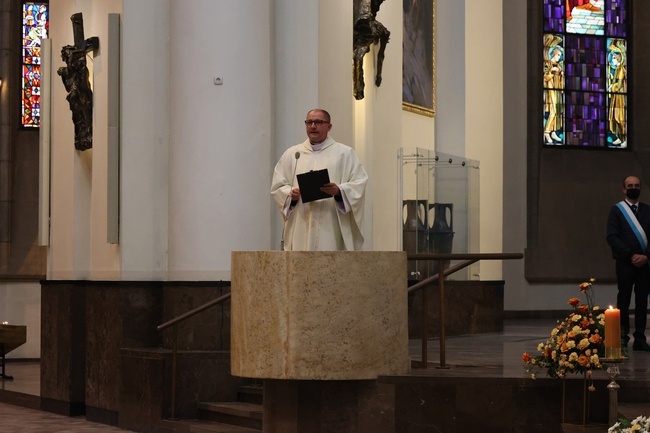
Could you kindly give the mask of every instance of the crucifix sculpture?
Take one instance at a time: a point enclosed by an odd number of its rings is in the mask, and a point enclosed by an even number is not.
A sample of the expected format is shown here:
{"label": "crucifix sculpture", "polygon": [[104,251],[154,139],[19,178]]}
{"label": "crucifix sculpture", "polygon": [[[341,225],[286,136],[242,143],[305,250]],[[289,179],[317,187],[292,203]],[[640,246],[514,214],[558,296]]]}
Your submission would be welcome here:
{"label": "crucifix sculpture", "polygon": [[57,74],[62,77],[63,84],[68,92],[67,98],[71,110],[75,131],[75,149],[80,150],[86,150],[92,148],[92,108],[93,98],[86,61],[86,54],[99,48],[99,37],[84,38],[83,13],[75,13],[71,17],[74,39],[74,45],[67,45],[62,48],[61,53],[62,60],[68,65],[58,69]]}
{"label": "crucifix sculpture", "polygon": [[379,49],[377,55],[375,85],[380,87],[382,80],[382,70],[384,58],[384,54],[390,35],[390,31],[381,23],[376,18],[379,9],[384,0],[354,0],[354,12],[353,17],[354,21],[353,34],[353,67],[354,95],[355,99],[359,100],[364,98],[364,93],[363,58],[370,50],[371,44],[379,44]]}

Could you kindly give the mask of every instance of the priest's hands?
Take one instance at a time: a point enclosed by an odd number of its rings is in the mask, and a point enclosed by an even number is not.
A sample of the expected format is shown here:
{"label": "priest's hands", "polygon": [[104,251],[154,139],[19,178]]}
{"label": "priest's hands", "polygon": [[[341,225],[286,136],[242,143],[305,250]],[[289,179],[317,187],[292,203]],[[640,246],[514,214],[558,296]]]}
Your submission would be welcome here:
{"label": "priest's hands", "polygon": [[339,188],[335,183],[331,183],[331,182],[324,185],[320,188],[321,191],[327,194],[334,196],[339,196],[341,193]]}
{"label": "priest's hands", "polygon": [[300,198],[300,189],[298,188],[292,188],[290,195],[291,197],[291,201],[298,201]]}

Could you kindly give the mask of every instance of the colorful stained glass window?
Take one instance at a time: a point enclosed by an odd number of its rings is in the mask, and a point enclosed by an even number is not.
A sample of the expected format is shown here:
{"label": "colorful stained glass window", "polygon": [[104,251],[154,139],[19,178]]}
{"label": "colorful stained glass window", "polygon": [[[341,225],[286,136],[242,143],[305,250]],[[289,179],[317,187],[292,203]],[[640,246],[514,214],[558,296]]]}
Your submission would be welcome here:
{"label": "colorful stained glass window", "polygon": [[41,41],[48,37],[49,21],[49,5],[45,2],[23,2],[22,41],[22,126],[27,127],[38,127],[40,123],[40,97],[41,75]]}
{"label": "colorful stained glass window", "polygon": [[543,4],[543,143],[547,146],[593,147],[610,148],[624,148],[628,147],[627,134],[627,31],[628,15],[627,0],[542,0]]}

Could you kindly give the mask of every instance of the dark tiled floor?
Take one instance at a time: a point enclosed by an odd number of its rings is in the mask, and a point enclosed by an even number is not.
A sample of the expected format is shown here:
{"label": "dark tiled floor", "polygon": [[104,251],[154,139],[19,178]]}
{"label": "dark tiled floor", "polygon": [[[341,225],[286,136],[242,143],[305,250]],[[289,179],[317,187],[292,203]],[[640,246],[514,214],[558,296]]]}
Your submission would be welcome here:
{"label": "dark tiled floor", "polygon": [[[428,359],[430,367],[426,370],[417,369],[417,374],[441,376],[496,377],[512,378],[527,377],[522,365],[521,356],[525,351],[535,355],[539,354],[536,350],[538,344],[546,341],[557,321],[551,319],[535,319],[533,320],[509,320],[505,322],[504,332],[466,336],[448,337],[446,341],[446,364],[451,368],[447,369],[434,368],[440,364],[440,346],[438,340],[429,340],[428,345]],[[636,352],[631,350],[632,343],[630,343],[629,355],[627,360],[619,365],[620,373],[620,380],[631,381],[650,381],[650,352]],[[421,360],[421,340],[410,340],[410,351],[412,359]],[[606,379],[608,375],[603,371],[597,371],[594,377]],[[650,337],[650,332],[645,333]]]}
{"label": "dark tiled floor", "polygon": [[[446,341],[446,362],[448,369],[436,368],[440,361],[439,340],[428,341],[428,351],[429,369],[414,369],[410,375],[460,377],[527,378],[521,363],[521,356],[524,351],[535,352],[537,345],[546,340],[555,323],[553,319],[506,321],[504,332],[469,336],[449,337]],[[124,432],[125,430],[86,421],[83,417],[70,418],[36,410],[0,403],[0,432]],[[0,382],[0,393],[4,390],[31,396],[40,396],[40,367],[38,362],[14,362],[7,364],[7,374],[14,375],[14,380]],[[622,385],[635,383],[634,387],[646,382],[650,388],[650,352],[630,352],[629,359],[619,365],[621,373],[619,381]],[[409,345],[412,359],[419,360],[421,356],[421,340],[412,340]],[[650,415],[650,406],[637,403],[630,406],[636,414]],[[601,378],[606,379],[606,372],[595,372]]]}

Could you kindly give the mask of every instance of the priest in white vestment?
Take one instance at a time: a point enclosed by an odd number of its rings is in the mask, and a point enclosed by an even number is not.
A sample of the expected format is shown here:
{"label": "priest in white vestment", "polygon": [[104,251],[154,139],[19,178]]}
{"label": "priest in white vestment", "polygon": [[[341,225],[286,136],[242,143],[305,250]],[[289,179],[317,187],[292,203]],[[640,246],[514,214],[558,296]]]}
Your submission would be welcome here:
{"label": "priest in white vestment", "polygon": [[[325,110],[315,109],[308,112],[305,122],[308,140],[290,148],[282,155],[275,168],[271,188],[271,194],[282,213],[284,226],[283,235],[284,251],[305,251],[360,250],[363,244],[362,225],[366,185],[368,177],[366,172],[353,149],[336,141],[327,135],[332,127],[330,115]],[[330,182],[324,185],[320,190],[333,197],[304,203],[301,199],[297,179],[298,174],[327,168]]]}

